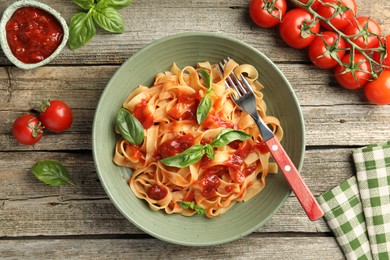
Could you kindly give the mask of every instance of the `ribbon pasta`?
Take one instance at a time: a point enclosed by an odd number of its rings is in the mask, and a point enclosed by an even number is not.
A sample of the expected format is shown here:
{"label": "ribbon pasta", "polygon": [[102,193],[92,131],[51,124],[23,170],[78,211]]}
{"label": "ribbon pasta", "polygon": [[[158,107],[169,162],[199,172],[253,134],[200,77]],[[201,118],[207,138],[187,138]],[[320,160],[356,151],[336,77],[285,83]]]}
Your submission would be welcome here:
{"label": "ribbon pasta", "polygon": [[[163,210],[169,214],[177,213],[188,217],[196,213],[195,209],[181,207],[179,202],[193,202],[199,207],[203,208],[207,217],[211,218],[219,216],[228,210],[237,202],[246,201],[256,195],[266,186],[266,176],[270,173],[276,173],[278,169],[276,164],[270,160],[270,155],[252,118],[245,112],[241,111],[230,98],[231,90],[225,88],[224,80],[232,72],[245,75],[255,91],[258,113],[280,141],[284,135],[278,118],[266,115],[266,105],[260,90],[264,87],[257,81],[258,71],[252,66],[247,64],[239,65],[233,60],[229,60],[225,67],[224,75],[219,75],[215,66],[208,62],[198,63],[196,67],[188,66],[181,69],[174,63],[169,72],[157,73],[152,87],[138,86],[126,99],[122,106],[132,113],[143,125],[145,130],[143,143],[138,146],[133,145],[121,138],[117,141],[113,160],[117,165],[132,168],[133,172],[128,182],[135,196],[146,201],[153,211]],[[244,141],[235,141],[223,147],[214,148],[215,156],[213,161],[205,156],[198,162],[183,168],[170,167],[163,164],[160,160],[180,153],[194,145],[210,143],[225,127],[244,131],[253,137]],[[201,124],[197,124],[196,113],[200,100],[206,95],[210,95],[213,102],[207,117]],[[197,68],[203,68],[210,72],[212,79],[212,93],[206,94],[207,89],[202,79],[197,72]]]}

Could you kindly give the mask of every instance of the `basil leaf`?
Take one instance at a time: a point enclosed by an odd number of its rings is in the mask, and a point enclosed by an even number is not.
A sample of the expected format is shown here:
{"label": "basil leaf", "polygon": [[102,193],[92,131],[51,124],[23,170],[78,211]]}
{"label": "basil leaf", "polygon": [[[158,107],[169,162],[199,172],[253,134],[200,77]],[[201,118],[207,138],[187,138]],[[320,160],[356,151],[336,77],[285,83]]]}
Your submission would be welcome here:
{"label": "basil leaf", "polygon": [[186,201],[177,201],[177,203],[181,208],[185,209],[194,208],[195,204],[195,202],[194,201],[190,202]]}
{"label": "basil leaf", "polygon": [[101,8],[102,9],[107,7],[111,7],[117,9],[117,10],[120,9],[124,8],[128,6],[132,3],[132,0],[100,0],[97,5],[97,8]]}
{"label": "basil leaf", "polygon": [[195,204],[194,209],[197,214],[202,214],[202,215],[206,213],[206,212],[205,208],[204,208],[200,206],[196,205]]}
{"label": "basil leaf", "polygon": [[116,121],[116,126],[120,133],[122,137],[130,143],[136,145],[140,144],[143,142],[144,138],[144,129],[142,125],[138,120],[138,119],[131,114],[128,110],[122,107],[118,112],[117,114]]}
{"label": "basil leaf", "polygon": [[112,7],[109,7],[101,9],[96,7],[93,11],[93,18],[94,20],[99,26],[107,31],[115,33],[123,33],[124,31],[124,27],[123,23],[122,18],[118,11]]}
{"label": "basil leaf", "polygon": [[211,88],[212,84],[212,79],[210,74],[209,71],[203,68],[201,68],[197,69],[197,70],[203,81],[208,89]]}
{"label": "basil leaf", "polygon": [[212,147],[221,147],[226,145],[236,140],[244,141],[245,140],[251,137],[252,136],[243,131],[227,128],[228,129],[223,129],[214,139],[211,144]]}
{"label": "basil leaf", "polygon": [[206,156],[210,159],[214,160],[215,156],[215,154],[213,148],[210,144],[206,144],[205,146],[204,144],[204,148]]}
{"label": "basil leaf", "polygon": [[89,10],[90,9],[95,5],[94,0],[74,0],[72,1],[80,7],[86,10]]}
{"label": "basil leaf", "polygon": [[60,163],[56,161],[50,160],[45,160],[37,162],[32,168],[32,171],[35,176],[40,180],[45,183],[52,186],[59,186],[64,184],[67,183],[73,186],[75,186],[75,184],[70,180],[67,169]]}
{"label": "basil leaf", "polygon": [[189,148],[183,152],[174,156],[168,157],[161,160],[160,160],[163,164],[167,166],[171,166],[179,168],[183,168],[195,163],[202,159],[202,158],[205,153],[205,151],[203,145],[198,144],[193,146]]}
{"label": "basil leaf", "polygon": [[203,97],[197,108],[196,115],[198,124],[202,124],[208,115],[210,110],[211,110],[212,104],[213,102],[211,97],[207,95]]}
{"label": "basil leaf", "polygon": [[92,18],[88,12],[88,14],[84,13],[76,13],[71,19],[69,29],[69,47],[73,50],[81,47],[87,43],[96,33],[96,29]]}
{"label": "basil leaf", "polygon": [[193,209],[198,214],[205,214],[206,212],[205,208],[204,208],[200,206],[196,205],[194,201],[190,202],[184,201],[178,201],[177,203],[181,208],[186,209]]}

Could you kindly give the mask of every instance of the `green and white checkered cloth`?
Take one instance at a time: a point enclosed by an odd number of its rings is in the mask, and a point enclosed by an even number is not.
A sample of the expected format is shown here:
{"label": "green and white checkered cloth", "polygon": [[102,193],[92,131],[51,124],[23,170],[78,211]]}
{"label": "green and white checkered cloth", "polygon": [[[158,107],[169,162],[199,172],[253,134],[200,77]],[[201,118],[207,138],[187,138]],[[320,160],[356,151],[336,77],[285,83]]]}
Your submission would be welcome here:
{"label": "green and white checkered cloth", "polygon": [[318,197],[318,200],[325,213],[324,217],[328,225],[333,232],[347,259],[390,259],[390,141],[382,145],[372,145],[352,151],[356,169],[356,175],[341,183],[336,187]]}

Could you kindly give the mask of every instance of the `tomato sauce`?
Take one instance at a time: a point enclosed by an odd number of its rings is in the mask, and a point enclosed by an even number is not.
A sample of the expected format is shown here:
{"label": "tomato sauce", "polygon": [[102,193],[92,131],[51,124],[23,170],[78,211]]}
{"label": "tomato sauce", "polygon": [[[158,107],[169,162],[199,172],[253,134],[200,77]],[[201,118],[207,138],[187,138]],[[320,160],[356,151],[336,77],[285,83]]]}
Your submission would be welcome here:
{"label": "tomato sauce", "polygon": [[222,116],[222,112],[220,112],[216,114],[212,113],[209,113],[205,120],[203,121],[202,125],[207,128],[214,128],[223,127],[237,129],[237,126],[233,124],[233,123],[223,119]]}
{"label": "tomato sauce", "polygon": [[147,129],[154,125],[154,119],[150,111],[148,110],[147,105],[147,101],[144,99],[142,99],[140,103],[136,105],[134,109],[133,114],[141,123],[145,129]]}
{"label": "tomato sauce", "polygon": [[190,134],[185,134],[185,135],[174,137],[173,139],[165,141],[164,143],[160,144],[158,148],[157,147],[156,155],[157,159],[161,159],[173,156],[185,151],[185,150],[189,148],[193,145],[194,141],[194,136]]}
{"label": "tomato sauce", "polygon": [[171,107],[173,108],[168,111],[168,114],[173,118],[182,120],[191,119],[195,120],[196,118],[196,114],[197,108],[199,104],[200,103],[199,98],[197,93],[192,95],[181,93],[180,95],[179,93],[178,101],[175,106]]}
{"label": "tomato sauce", "polygon": [[167,189],[156,184],[152,185],[147,191],[147,196],[152,199],[156,200],[160,200],[164,198],[167,194]]}
{"label": "tomato sauce", "polygon": [[62,41],[64,33],[61,25],[53,15],[41,9],[33,7],[23,7],[16,10],[6,25],[6,32],[8,44],[15,57],[22,62],[30,64],[39,62],[50,56],[58,47]]}

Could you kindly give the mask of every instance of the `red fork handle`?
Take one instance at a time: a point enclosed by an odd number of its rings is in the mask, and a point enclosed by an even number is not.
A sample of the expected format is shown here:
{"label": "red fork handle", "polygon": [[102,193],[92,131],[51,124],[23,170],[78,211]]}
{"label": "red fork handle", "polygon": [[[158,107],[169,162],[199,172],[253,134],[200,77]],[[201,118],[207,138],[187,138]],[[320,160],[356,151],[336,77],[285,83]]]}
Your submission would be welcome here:
{"label": "red fork handle", "polygon": [[265,142],[269,149],[272,155],[296,196],[301,205],[309,218],[309,219],[313,221],[319,218],[323,217],[324,213],[317,201],[312,194],[307,186],[289,157],[275,136]]}

